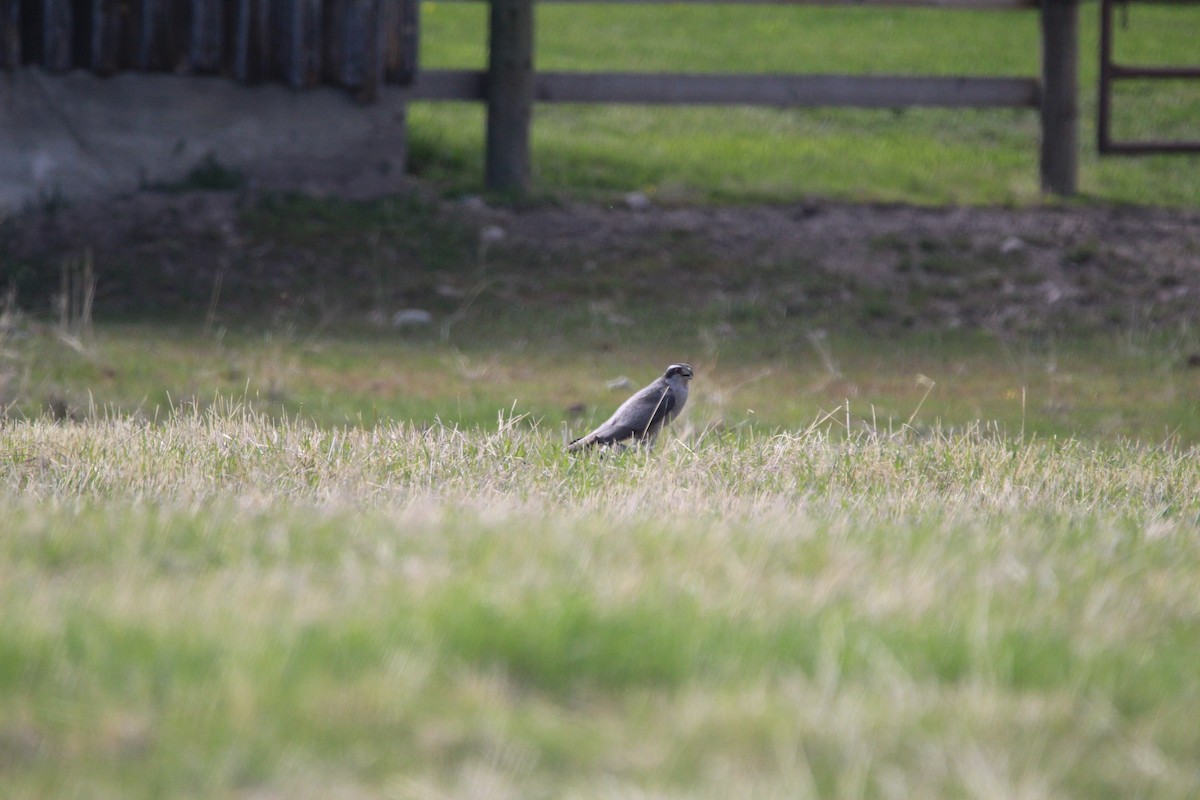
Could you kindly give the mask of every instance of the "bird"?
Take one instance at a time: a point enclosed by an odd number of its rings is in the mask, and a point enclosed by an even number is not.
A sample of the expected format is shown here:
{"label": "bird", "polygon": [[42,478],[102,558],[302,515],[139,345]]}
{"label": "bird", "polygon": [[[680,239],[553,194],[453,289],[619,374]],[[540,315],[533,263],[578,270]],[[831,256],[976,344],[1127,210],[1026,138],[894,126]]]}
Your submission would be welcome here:
{"label": "bird", "polygon": [[693,368],[685,363],[670,364],[663,375],[622,403],[609,419],[587,435],[574,440],[567,445],[567,451],[576,451],[595,446],[623,444],[631,440],[635,443],[651,445],[661,429],[681,412],[688,398],[688,383],[693,376]]}

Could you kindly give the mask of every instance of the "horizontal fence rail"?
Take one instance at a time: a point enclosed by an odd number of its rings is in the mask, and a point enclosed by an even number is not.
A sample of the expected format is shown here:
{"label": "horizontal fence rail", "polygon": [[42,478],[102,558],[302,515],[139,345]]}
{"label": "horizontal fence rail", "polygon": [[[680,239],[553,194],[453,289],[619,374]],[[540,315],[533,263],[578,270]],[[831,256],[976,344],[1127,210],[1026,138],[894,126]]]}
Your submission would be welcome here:
{"label": "horizontal fence rail", "polygon": [[54,74],[81,68],[104,76],[125,70],[182,74],[221,74],[246,83],[277,81],[299,88],[325,83],[354,89],[367,96],[381,83],[409,84],[416,72],[418,0],[77,0],[0,0],[0,70],[35,64]]}
{"label": "horizontal fence rail", "polygon": [[[536,0],[542,2],[724,4],[761,4],[908,7],[966,10],[1042,9],[1042,71],[1040,77],[652,73],[602,72],[537,72],[534,68],[533,37],[535,0],[490,0],[487,70],[423,70],[418,73],[408,95],[412,100],[486,102],[488,106],[485,179],[490,190],[520,194],[528,189],[531,108],[534,103],[599,103],[673,105],[746,105],[776,107],[850,107],[1039,108],[1042,126],[1040,165],[1042,190],[1064,195],[1075,194],[1077,183],[1078,88],[1077,83],[1078,0]],[[481,2],[477,0],[441,0],[445,2]]]}
{"label": "horizontal fence rail", "polygon": [[325,83],[349,88],[368,101],[382,83],[405,85],[411,100],[483,101],[487,104],[486,183],[491,190],[521,193],[528,187],[531,109],[534,103],[586,103],[866,107],[1039,108],[1041,116],[1041,173],[1043,190],[1072,195],[1076,190],[1078,0],[544,0],[548,2],[808,5],[902,7],[964,10],[1041,9],[1042,69],[1040,77],[645,73],[603,72],[594,73],[536,72],[534,68],[534,0],[442,0],[453,2],[490,2],[487,70],[418,70],[418,0],[0,0],[0,69],[36,64],[54,73],[83,68],[102,75],[124,70],[226,75],[242,82],[279,81],[298,88]]}
{"label": "horizontal fence rail", "polygon": [[[858,107],[865,108],[930,107],[1038,107],[1040,86],[1035,78],[920,77],[837,75],[754,75],[538,72],[533,78],[533,100],[548,103],[612,103],[636,105],[745,105],[787,107]],[[488,73],[482,70],[431,70],[421,72],[408,95],[413,100],[467,101],[487,99]]]}
{"label": "horizontal fence rail", "polygon": [[[1043,0],[537,0],[537,2],[560,4],[623,4],[632,5],[655,4],[688,5],[785,5],[808,6],[838,6],[912,8],[920,7],[965,10],[986,10],[1029,9],[1041,6]],[[490,0],[432,0],[436,2],[459,3],[482,3]]]}

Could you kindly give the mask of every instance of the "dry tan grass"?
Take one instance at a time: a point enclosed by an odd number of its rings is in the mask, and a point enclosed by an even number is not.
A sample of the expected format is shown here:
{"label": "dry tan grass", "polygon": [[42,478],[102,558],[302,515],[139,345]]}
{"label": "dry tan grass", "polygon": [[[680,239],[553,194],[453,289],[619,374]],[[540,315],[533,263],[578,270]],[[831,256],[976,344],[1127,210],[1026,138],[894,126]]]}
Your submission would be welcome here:
{"label": "dry tan grass", "polygon": [[9,424],[0,429],[0,721],[0,744],[10,796],[93,796],[596,797],[1192,797],[1200,787],[1194,672],[1200,614],[1200,471],[1193,453],[1130,445],[1012,441],[980,433],[829,436],[819,427],[788,435],[694,434],[649,452],[570,459],[554,437],[505,417],[492,429],[321,429],[220,405],[152,423],[122,419]]}

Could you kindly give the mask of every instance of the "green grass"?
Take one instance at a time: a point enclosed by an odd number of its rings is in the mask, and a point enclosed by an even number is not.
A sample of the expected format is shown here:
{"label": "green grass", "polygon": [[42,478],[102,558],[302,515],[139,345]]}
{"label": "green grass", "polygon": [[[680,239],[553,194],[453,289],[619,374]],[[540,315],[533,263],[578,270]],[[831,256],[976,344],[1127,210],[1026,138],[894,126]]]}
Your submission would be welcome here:
{"label": "green grass", "polygon": [[[538,105],[533,129],[534,187],[537,192],[597,198],[637,189],[665,202],[787,200],[813,196],[929,203],[1009,204],[1038,201],[1038,120],[1034,111],[910,109],[902,112],[828,109],[670,108]],[[536,65],[545,70],[1037,75],[1040,48],[1037,13],[782,7],[545,4],[538,9]],[[1200,203],[1195,156],[1099,159],[1093,145],[1098,59],[1096,7],[1087,3],[1081,10],[1080,75],[1081,99],[1080,190],[1085,199],[1191,207]],[[483,111],[469,105],[416,103],[409,112],[413,169],[451,191],[478,192],[482,174]],[[1200,96],[1192,81],[1119,87],[1114,134],[1126,138],[1190,138],[1200,116]],[[1195,8],[1150,6],[1130,9],[1130,27],[1116,31],[1116,57],[1124,63],[1194,65],[1200,14]],[[422,12],[422,64],[428,68],[482,68],[486,58],[486,8],[480,3],[425,3]]]}
{"label": "green grass", "polygon": [[620,369],[643,381],[678,354],[635,346],[678,320],[641,317],[614,332],[575,324],[573,336],[529,348],[568,323],[545,311],[512,320],[467,318],[445,343],[434,333],[209,331],[184,326],[100,324],[78,344],[23,316],[0,343],[0,384],[11,407],[0,431],[0,770],[6,798],[653,796],[1191,798],[1200,788],[1196,661],[1200,654],[1200,489],[1190,339],[1128,335],[1059,343],[931,333],[879,342],[838,332],[794,352],[783,329],[722,343],[698,329],[672,342],[699,370],[687,413],[656,451],[576,458],[560,445],[620,399],[602,384]]}
{"label": "green grass", "polygon": [[[195,327],[140,324],[101,324],[83,353],[66,345],[50,330],[33,327],[27,337],[8,342],[0,370],[0,393],[10,419],[83,418],[99,409],[154,420],[185,404],[206,406],[219,396],[235,398],[273,417],[297,417],[325,425],[371,426],[390,421],[470,427],[494,424],[499,412],[518,414],[547,431],[577,432],[608,414],[628,390],[607,390],[604,383],[623,375],[641,386],[674,360],[689,360],[699,372],[686,424],[697,431],[754,428],[767,431],[801,428],[826,414],[841,427],[918,428],[990,428],[1014,437],[1076,437],[1095,441],[1200,442],[1192,336],[1094,334],[1090,337],[1025,339],[978,333],[906,334],[881,347],[877,338],[835,330],[814,346],[802,326],[757,330],[758,320],[746,321],[744,336],[713,335],[720,318],[680,333],[675,318],[640,317],[630,326],[591,328],[569,314],[525,313],[523,320],[481,318],[464,322],[446,343],[433,331],[401,334],[347,330],[302,336],[285,329],[266,333],[246,329],[205,336]],[[663,341],[662,347],[644,348],[647,339]]]}
{"label": "green grass", "polygon": [[1193,453],[1156,446],[1013,440],[977,432],[832,435],[820,425],[773,437],[748,430],[668,441],[655,452],[580,459],[566,456],[552,433],[510,420],[470,430],[388,423],[368,428],[318,428],[222,404],[149,422],[100,416],[78,423],[8,423],[0,432],[0,754],[6,797],[465,797],[658,796],[1187,798],[1200,790],[1197,686],[1200,475]]}
{"label": "green grass", "polygon": [[[105,302],[153,303],[175,321],[116,323],[110,311],[69,338],[42,317],[6,307],[0,338],[0,792],[10,798],[798,797],[803,798],[1191,798],[1200,794],[1200,603],[1200,466],[1194,329],[1182,322],[1076,335],[1050,326],[1032,333],[880,329],[866,324],[889,298],[865,295],[806,319],[715,296],[690,308],[644,278],[656,261],[610,265],[585,278],[546,268],[549,253],[477,253],[477,232],[405,197],[362,205],[270,197],[245,209],[219,309],[201,325],[213,268],[159,287],[135,253],[97,254]],[[1034,120],[1025,114],[538,109],[538,190],[579,197],[641,187],[665,199],[790,199],[805,195],[1017,203],[1035,197]],[[924,65],[921,29],[943,15],[765,8],[740,13],[687,9],[739,59],[718,69],[808,69],[789,32],[825,21],[812,68]],[[689,409],[656,451],[575,458],[561,447],[624,397],[604,383],[623,374],[639,385],[679,358],[698,368]],[[415,163],[450,190],[478,186],[478,109],[413,107]],[[1176,161],[1085,162],[1085,186],[1104,199],[1193,204],[1197,183]],[[980,65],[1017,75],[1033,68],[1033,17],[983,15],[982,42],[951,26],[939,70]],[[617,9],[543,9],[543,67],[623,66],[586,25]],[[694,35],[679,9],[635,9],[618,37],[654,68],[693,68]],[[426,5],[426,63],[472,63],[478,9]],[[448,318],[464,301],[438,292],[495,280],[452,328],[401,332],[355,320],[412,302]],[[697,275],[741,270],[686,239],[662,245]],[[968,271],[968,259],[915,245],[914,267],[938,276]],[[53,292],[57,264],[9,263],[43,291],[18,281],[19,301]],[[882,56],[843,37],[867,22],[898,48]],[[1192,40],[1160,24],[1165,57]]]}

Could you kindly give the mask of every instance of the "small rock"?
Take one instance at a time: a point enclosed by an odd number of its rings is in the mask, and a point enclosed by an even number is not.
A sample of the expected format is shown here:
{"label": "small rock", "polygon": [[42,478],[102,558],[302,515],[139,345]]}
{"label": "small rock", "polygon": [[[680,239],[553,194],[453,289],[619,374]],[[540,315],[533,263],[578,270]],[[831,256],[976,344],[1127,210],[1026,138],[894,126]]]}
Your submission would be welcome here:
{"label": "small rock", "polygon": [[430,312],[420,309],[411,308],[398,311],[393,315],[391,320],[393,327],[403,329],[403,328],[418,327],[432,324],[433,320],[433,316]]}
{"label": "small rock", "polygon": [[1063,298],[1064,294],[1063,290],[1053,282],[1047,281],[1041,287],[1045,301],[1049,304],[1053,305],[1059,302]]}
{"label": "small rock", "polygon": [[606,388],[611,391],[624,390],[629,389],[633,387],[633,381],[628,377],[623,375],[606,382]]}
{"label": "small rock", "polygon": [[1000,244],[1000,253],[1008,255],[1021,250],[1025,247],[1025,242],[1017,236],[1009,236]]}
{"label": "small rock", "polygon": [[635,211],[644,211],[650,208],[652,204],[650,199],[644,192],[638,191],[625,194],[624,201],[629,209]]}
{"label": "small rock", "polygon": [[488,225],[481,229],[480,234],[480,241],[482,245],[489,245],[498,243],[502,241],[506,238],[506,233],[505,229],[498,225]]}

